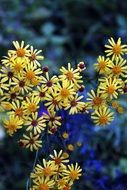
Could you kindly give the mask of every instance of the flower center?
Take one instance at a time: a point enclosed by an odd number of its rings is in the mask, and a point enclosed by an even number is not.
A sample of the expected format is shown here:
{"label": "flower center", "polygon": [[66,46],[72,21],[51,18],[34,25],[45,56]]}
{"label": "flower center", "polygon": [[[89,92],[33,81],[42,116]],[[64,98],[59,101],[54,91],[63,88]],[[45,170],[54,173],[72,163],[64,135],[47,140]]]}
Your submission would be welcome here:
{"label": "flower center", "polygon": [[33,145],[35,143],[34,139],[31,138],[29,141],[29,144]]}
{"label": "flower center", "polygon": [[64,87],[61,91],[61,96],[64,98],[68,97],[70,94],[69,90],[65,88]]}
{"label": "flower center", "polygon": [[70,172],[70,176],[72,180],[73,180],[77,179],[78,175],[77,171],[74,170]]}
{"label": "flower center", "polygon": [[112,49],[113,53],[117,55],[119,55],[121,52],[121,46],[117,44],[115,44]]}
{"label": "flower center", "polygon": [[11,99],[15,99],[16,97],[16,93],[13,93],[10,95]]}
{"label": "flower center", "polygon": [[54,160],[56,165],[57,165],[61,164],[61,160],[62,162],[61,158],[55,158]]}
{"label": "flower center", "polygon": [[13,72],[9,71],[7,75],[8,75],[8,78],[12,78],[13,76]]}
{"label": "flower center", "polygon": [[66,75],[68,79],[68,80],[72,80],[74,77],[73,73],[70,71],[69,70],[66,74]]}
{"label": "flower center", "polygon": [[102,99],[99,97],[95,97],[93,100],[93,104],[96,105],[100,105],[102,103]]}
{"label": "flower center", "polygon": [[39,96],[41,97],[45,97],[45,92],[40,92]]}
{"label": "flower center", "polygon": [[54,99],[52,100],[52,104],[56,106],[57,104],[58,106],[58,101]]}
{"label": "flower center", "polygon": [[29,80],[33,80],[31,79],[35,78],[35,74],[34,71],[30,70],[26,73],[26,78]]}
{"label": "flower center", "polygon": [[108,120],[108,117],[106,116],[101,116],[99,119],[99,123],[103,125],[107,124]]}
{"label": "flower center", "polygon": [[28,107],[28,110],[31,112],[35,112],[37,108],[36,104],[35,103],[31,103]]}
{"label": "flower center", "polygon": [[77,104],[76,100],[72,100],[70,104],[71,104],[72,107],[75,107]]}
{"label": "flower center", "polygon": [[50,176],[52,173],[52,171],[50,167],[47,167],[43,169],[44,175],[46,176]]}
{"label": "flower center", "polygon": [[100,69],[104,69],[106,66],[106,65],[105,61],[100,61],[99,63],[99,67]]}
{"label": "flower center", "polygon": [[49,188],[47,184],[44,183],[39,185],[39,190],[49,190]]}
{"label": "flower center", "polygon": [[36,59],[36,55],[34,53],[29,57],[31,61],[37,60]]}
{"label": "flower center", "polygon": [[23,109],[21,108],[17,108],[15,111],[15,115],[21,117],[23,116]]}
{"label": "flower center", "polygon": [[52,87],[52,83],[49,79],[49,82],[48,80],[46,84],[48,87]]}
{"label": "flower center", "polygon": [[114,93],[115,89],[113,85],[111,85],[107,87],[107,93],[111,95]]}
{"label": "flower center", "polygon": [[32,126],[34,127],[38,125],[38,121],[37,120],[33,120],[31,123]]}
{"label": "flower center", "polygon": [[66,185],[63,189],[64,190],[70,190],[70,187]]}
{"label": "flower center", "polygon": [[16,52],[18,57],[24,57],[25,53],[25,50],[23,48],[19,48],[19,50],[18,48]]}
{"label": "flower center", "polygon": [[24,87],[25,86],[25,82],[22,80],[23,81],[19,81],[19,85],[20,87]]}
{"label": "flower center", "polygon": [[114,68],[112,69],[114,74],[120,74],[121,72],[121,67],[119,66],[114,66],[116,67],[112,67]]}
{"label": "flower center", "polygon": [[16,130],[16,125],[14,124],[10,124],[9,123],[8,128],[14,131]]}

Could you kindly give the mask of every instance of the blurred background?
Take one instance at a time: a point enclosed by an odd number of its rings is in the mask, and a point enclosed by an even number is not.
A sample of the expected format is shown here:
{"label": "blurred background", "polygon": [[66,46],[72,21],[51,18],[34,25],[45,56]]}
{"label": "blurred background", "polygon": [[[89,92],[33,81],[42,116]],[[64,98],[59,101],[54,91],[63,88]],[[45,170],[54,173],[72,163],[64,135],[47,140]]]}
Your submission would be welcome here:
{"label": "blurred background", "polygon": [[[86,87],[85,94],[89,89],[93,88],[96,83],[96,73],[94,72],[93,65],[96,61],[98,55],[103,55],[104,45],[109,37],[114,37],[114,40],[121,36],[123,43],[127,42],[127,0],[109,0],[111,1],[103,0],[34,0],[0,0],[0,57],[7,54],[7,50],[12,48],[12,40],[23,40],[38,49],[42,49],[45,59],[42,64],[51,68],[50,72],[54,74],[58,73],[59,69],[62,65],[67,66],[67,62],[71,62],[74,67],[79,61],[85,61],[88,70],[84,72],[84,80]],[[79,162],[84,171],[83,177],[75,185],[73,189],[88,190],[127,190],[127,184],[127,120],[127,104],[126,97],[122,96],[120,100],[121,104],[124,108],[124,114],[118,116],[110,126],[104,128],[94,127],[90,119],[89,115],[73,116],[66,118],[66,122],[64,125],[69,132],[70,137],[66,143],[70,143],[74,145],[74,151],[69,153],[73,162]],[[16,142],[19,136],[17,135],[11,138],[6,135],[1,125],[0,127],[0,190],[6,190],[10,189],[15,190],[21,190],[25,189],[26,182],[29,176],[35,156],[35,153],[30,153],[26,150],[22,150]],[[79,147],[75,145],[80,141],[82,145]],[[87,78],[95,78],[91,82]],[[50,140],[55,144],[57,141]],[[0,116],[2,119],[2,113]],[[64,131],[66,129],[60,129]],[[80,118],[80,123],[78,122]]]}

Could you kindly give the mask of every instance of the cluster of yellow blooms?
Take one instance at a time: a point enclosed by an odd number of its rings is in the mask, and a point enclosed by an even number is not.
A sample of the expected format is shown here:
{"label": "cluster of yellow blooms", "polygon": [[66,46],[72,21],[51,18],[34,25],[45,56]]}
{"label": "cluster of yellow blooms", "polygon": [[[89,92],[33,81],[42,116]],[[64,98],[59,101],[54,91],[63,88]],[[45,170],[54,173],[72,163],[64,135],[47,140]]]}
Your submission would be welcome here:
{"label": "cluster of yellow blooms", "polygon": [[50,190],[48,189],[55,190],[70,190],[75,180],[78,180],[81,175],[82,170],[78,164],[77,162],[74,166],[74,164],[68,164],[69,161],[66,156],[61,149],[58,154],[55,149],[53,155],[50,155],[50,160],[48,160],[48,161],[44,159],[42,160],[42,164],[36,164],[34,169],[32,173],[31,174],[32,188],[31,186],[30,190]]}
{"label": "cluster of yellow blooms", "polygon": [[116,43],[112,37],[111,39],[107,40],[109,41],[109,45],[105,45],[106,48],[105,52],[107,57],[101,56],[98,57],[98,62],[94,65],[96,70],[99,74],[100,76],[98,81],[99,81],[98,87],[96,91],[92,90],[91,91],[88,95],[87,101],[88,100],[91,107],[94,110],[91,117],[96,125],[106,125],[110,123],[114,118],[114,114],[113,109],[114,107],[118,112],[119,113],[123,113],[123,109],[116,100],[116,98],[117,100],[119,95],[127,92],[127,62],[124,56],[127,52],[127,45],[123,45],[122,46],[121,41],[120,37]]}
{"label": "cluster of yellow blooms", "polygon": [[[78,63],[76,70],[72,68],[70,63],[68,64],[68,68],[62,67],[60,70],[61,74],[57,76],[50,77],[48,67],[41,67],[40,59],[42,61],[44,57],[40,55],[41,51],[33,48],[33,46],[25,45],[23,40],[20,45],[18,41],[14,41],[13,44],[16,50],[9,50],[8,55],[3,58],[1,62],[2,62],[0,69],[0,111],[6,111],[8,116],[3,122],[8,134],[12,136],[19,128],[25,130],[25,134],[23,134],[23,138],[19,141],[20,145],[30,149],[32,151],[37,149],[42,146],[42,142],[41,138],[42,134],[45,129],[51,134],[55,132],[60,125],[61,127],[62,120],[61,116],[57,115],[57,111],[61,109],[69,110],[69,114],[73,114],[86,111],[86,103],[82,101],[83,97],[78,95],[78,91],[84,89],[82,80],[81,71],[85,69],[85,66],[83,62]],[[47,109],[40,117],[39,113],[38,115],[42,102]]]}

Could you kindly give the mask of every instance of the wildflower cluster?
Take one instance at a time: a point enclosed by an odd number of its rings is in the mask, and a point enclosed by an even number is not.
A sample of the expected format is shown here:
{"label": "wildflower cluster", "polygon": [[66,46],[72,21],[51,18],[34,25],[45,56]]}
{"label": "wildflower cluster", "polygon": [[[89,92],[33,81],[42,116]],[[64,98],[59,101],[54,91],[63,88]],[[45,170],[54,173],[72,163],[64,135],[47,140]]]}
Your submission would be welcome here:
{"label": "wildflower cluster", "polygon": [[56,190],[70,190],[73,184],[76,180],[78,180],[81,175],[82,170],[78,164],[77,162],[74,166],[74,164],[68,164],[69,160],[65,156],[62,150],[61,149],[59,153],[57,153],[55,149],[53,155],[50,155],[50,159],[48,160],[43,159],[42,163],[40,164],[36,164],[34,169],[31,175],[32,186],[30,190],[49,190],[47,189]]}
{"label": "wildflower cluster", "polygon": [[106,55],[106,57],[102,56],[99,56],[97,61],[99,61],[95,64],[95,68],[97,72],[98,72],[100,76],[98,82],[99,80],[99,84],[97,89],[96,92],[92,89],[90,93],[88,93],[88,100],[91,107],[94,110],[91,117],[95,123],[95,124],[100,125],[106,125],[110,123],[114,118],[114,114],[113,109],[114,107],[118,112],[119,113],[123,113],[123,109],[116,100],[117,98],[118,100],[119,95],[124,93],[126,92],[127,82],[127,62],[124,56],[127,52],[127,45],[123,45],[122,46],[121,41],[120,37],[116,43],[112,37],[111,39],[107,40],[109,41],[109,45],[105,45],[106,49],[105,51]]}
{"label": "wildflower cluster", "polygon": [[[68,68],[62,67],[60,70],[61,74],[57,76],[50,76],[48,67],[42,67],[40,61],[44,59],[44,57],[40,55],[41,51],[33,48],[33,46],[25,45],[23,40],[20,45],[16,40],[13,44],[16,50],[9,50],[8,55],[3,58],[0,70],[0,111],[7,111],[7,118],[3,122],[8,134],[12,136],[17,131],[22,128],[23,132],[23,138],[19,140],[19,144],[24,147],[29,148],[31,151],[36,150],[42,146],[42,134],[46,131],[52,135],[62,123],[62,118],[58,112],[60,109],[69,110],[69,114],[73,114],[81,112],[86,108],[86,104],[83,100],[83,96],[78,94],[78,92],[84,89],[83,84],[81,73],[85,69],[85,65],[82,61],[78,64],[76,69],[74,69],[69,62]],[[39,112],[41,105],[45,106],[45,110],[40,116]]]}

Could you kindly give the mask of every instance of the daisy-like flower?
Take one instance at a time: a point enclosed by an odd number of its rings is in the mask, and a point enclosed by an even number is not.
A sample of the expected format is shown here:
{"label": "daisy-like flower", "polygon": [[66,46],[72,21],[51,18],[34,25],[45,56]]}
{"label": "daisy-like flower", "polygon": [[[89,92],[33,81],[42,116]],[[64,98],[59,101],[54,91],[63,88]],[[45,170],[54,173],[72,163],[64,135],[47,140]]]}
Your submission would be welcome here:
{"label": "daisy-like flower", "polygon": [[79,178],[82,174],[81,175],[82,169],[80,167],[80,165],[79,167],[77,162],[75,166],[73,164],[69,165],[67,165],[67,169],[64,170],[63,173],[65,179],[67,179],[73,184],[74,181],[79,179]]}
{"label": "daisy-like flower", "polygon": [[20,139],[20,141],[19,142],[23,144],[23,146],[30,149],[30,151],[37,150],[41,147],[42,147],[42,142],[43,141],[39,140],[40,135],[39,134],[37,135],[32,134],[32,132],[30,132],[29,136],[28,136],[24,134],[23,135],[24,139]]}
{"label": "daisy-like flower", "polygon": [[9,50],[9,53],[13,55],[15,56],[13,57],[25,57],[29,56],[29,50],[28,49],[29,45],[26,45],[26,47],[24,41],[21,41],[21,45],[18,41],[13,41],[13,45],[15,46],[16,50]]}
{"label": "daisy-like flower", "polygon": [[11,136],[16,132],[18,131],[16,130],[22,128],[23,122],[20,118],[19,120],[19,117],[14,117],[16,116],[12,115],[8,118],[10,119],[6,119],[2,122],[4,122],[4,126],[6,129],[8,134]]}
{"label": "daisy-like flower", "polygon": [[54,163],[59,166],[60,167],[61,167],[65,164],[69,162],[70,161],[63,156],[63,152],[61,149],[58,154],[56,151],[57,150],[52,151],[54,152],[54,155],[50,155],[51,159],[56,162]]}
{"label": "daisy-like flower", "polygon": [[28,58],[16,57],[17,58],[12,58],[10,66],[11,70],[16,74],[18,74],[23,71],[23,70],[27,64],[31,64],[30,63]]}
{"label": "daisy-like flower", "polygon": [[90,105],[92,109],[98,109],[100,107],[105,105],[105,99],[101,96],[103,95],[99,94],[98,90],[96,94],[94,90],[91,90],[91,92],[87,94],[88,96],[87,100],[89,101],[89,105]]}
{"label": "daisy-like flower", "polygon": [[49,128],[52,127],[50,128],[54,127],[56,128],[60,126],[61,126],[61,116],[57,116],[56,113],[57,112],[52,111],[48,111],[48,113],[43,113],[43,117],[48,124]]}
{"label": "daisy-like flower", "polygon": [[50,161],[46,161],[44,158],[43,160],[43,166],[42,166],[39,164],[36,165],[33,173],[31,173],[31,178],[37,178],[38,176],[41,177],[50,177],[56,174],[58,168],[55,164],[54,162],[49,160]]}
{"label": "daisy-like flower", "polygon": [[0,96],[2,96],[4,91],[8,91],[9,89],[9,84],[5,83],[7,82],[7,78],[3,78],[1,72],[0,74]]}
{"label": "daisy-like flower", "polygon": [[49,74],[47,71],[44,78],[44,75],[42,78],[41,84],[42,82],[42,87],[44,90],[45,91],[50,92],[48,93],[53,93],[54,86],[56,85],[59,79],[55,76],[51,77],[50,79]]}
{"label": "daisy-like flower", "polygon": [[113,78],[111,77],[107,77],[109,78],[105,78],[100,80],[101,82],[98,88],[98,92],[104,97],[102,98],[111,98],[109,99],[117,98],[118,96],[118,90],[122,89],[121,88],[121,82],[122,82],[121,80],[114,77]]}
{"label": "daisy-like flower", "polygon": [[68,180],[63,178],[59,179],[57,181],[57,186],[58,190],[70,190],[71,189],[71,185],[68,184]]}
{"label": "daisy-like flower", "polygon": [[44,86],[37,86],[37,89],[33,91],[33,95],[39,98],[41,100],[39,101],[44,101],[47,93],[46,92],[44,88],[42,87]]}
{"label": "daisy-like flower", "polygon": [[22,105],[22,102],[18,100],[14,100],[16,101],[12,101],[11,106],[11,111],[7,113],[9,114],[7,115],[14,115],[16,118],[16,116],[20,118],[20,119],[24,119],[25,118],[25,114],[24,109]]}
{"label": "daisy-like flower", "polygon": [[40,98],[39,100],[37,96],[36,98],[34,95],[29,96],[31,97],[26,97],[26,99],[27,100],[23,101],[23,107],[28,115],[30,115],[32,113],[36,112],[39,107]]}
{"label": "daisy-like flower", "polygon": [[51,179],[48,177],[44,178],[46,177],[38,177],[38,179],[33,181],[34,183],[33,187],[34,187],[35,190],[48,190],[53,189],[54,185],[55,185],[55,181]]}
{"label": "daisy-like flower", "polygon": [[34,113],[32,113],[30,117],[28,117],[26,122],[23,124],[27,126],[26,132],[27,131],[33,131],[33,132],[35,135],[39,133],[39,134],[44,130],[46,126],[45,121],[43,117],[44,116],[38,117],[38,113],[36,112]]}
{"label": "daisy-like flower", "polygon": [[17,78],[14,78],[12,83],[10,84],[14,86],[14,89],[23,95],[26,93],[28,93],[32,91],[32,85],[27,83],[27,82],[23,76],[19,75],[18,74]]}
{"label": "daisy-like flower", "polygon": [[69,109],[69,114],[74,114],[78,113],[82,110],[84,106],[84,102],[79,101],[84,98],[82,97],[84,96],[78,96],[78,94],[77,94],[72,98],[71,98],[64,109],[66,110]]}
{"label": "daisy-like flower", "polygon": [[69,100],[70,99],[74,97],[72,96],[76,94],[74,87],[74,84],[71,84],[65,80],[63,82],[62,80],[62,85],[59,84],[61,83],[57,83],[57,84],[54,89],[57,94],[58,94],[57,99],[59,101],[61,101],[63,106],[66,107],[67,104]]}
{"label": "daisy-like flower", "polygon": [[63,66],[60,70],[62,73],[62,75],[59,75],[60,80],[62,81],[67,80],[67,82],[72,83],[70,84],[74,83],[76,87],[80,87],[79,86],[82,82],[83,84],[82,77],[80,74],[80,73],[79,69],[74,69],[72,68],[70,63],[68,63],[68,69],[67,69],[64,67]]}
{"label": "daisy-like flower", "polygon": [[41,50],[34,49],[36,50],[34,50],[33,46],[30,46],[29,58],[31,62],[35,63],[36,65],[40,66],[40,65],[39,61],[44,59],[44,56],[38,55],[43,51]]}
{"label": "daisy-like flower", "polygon": [[16,74],[12,71],[10,67],[5,67],[4,65],[1,69],[1,73],[3,79],[4,77],[4,80],[9,81],[7,82],[10,86],[11,85],[13,81],[16,77]]}
{"label": "daisy-like flower", "polygon": [[6,96],[7,100],[11,102],[15,100],[20,100],[20,102],[23,98],[19,93],[17,90],[16,88],[15,90],[14,86],[12,89],[11,87],[8,91],[8,92],[5,93],[5,98]]}
{"label": "daisy-like flower", "polygon": [[100,125],[104,126],[108,124],[110,124],[110,122],[112,122],[114,118],[114,113],[107,107],[100,107],[99,109],[94,111],[91,116],[91,117],[93,120],[93,121],[96,125]]}
{"label": "daisy-like flower", "polygon": [[57,92],[56,94],[55,92],[51,94],[47,93],[46,94],[45,100],[46,100],[45,106],[47,107],[49,111],[53,111],[57,110],[58,111],[60,109],[62,109],[62,105],[61,101],[58,101],[57,98]]}
{"label": "daisy-like flower", "polygon": [[126,78],[124,77],[127,77],[127,67],[126,63],[127,61],[125,59],[121,58],[119,58],[117,57],[110,65],[111,71],[110,76],[120,77],[119,76]]}
{"label": "daisy-like flower", "polygon": [[108,56],[112,56],[112,60],[113,60],[117,57],[121,57],[122,56],[126,53],[127,53],[127,45],[122,45],[121,42],[121,38],[118,38],[117,42],[116,43],[112,37],[109,39],[108,38],[109,45],[105,45],[105,47],[108,49],[106,50],[105,51],[107,55]]}
{"label": "daisy-like flower", "polygon": [[110,68],[109,67],[112,61],[108,58],[106,58],[103,56],[99,56],[97,60],[97,63],[95,64],[94,65],[96,71],[100,73],[98,74],[102,74],[106,75],[110,73]]}
{"label": "daisy-like flower", "polygon": [[35,79],[39,81],[39,83],[42,79],[42,75],[41,77],[42,73],[42,70],[39,68],[37,68],[37,65],[32,62],[30,63],[32,64],[27,64],[24,69],[23,75],[25,78],[25,79],[28,83],[29,85],[29,83],[33,84],[35,81]]}

